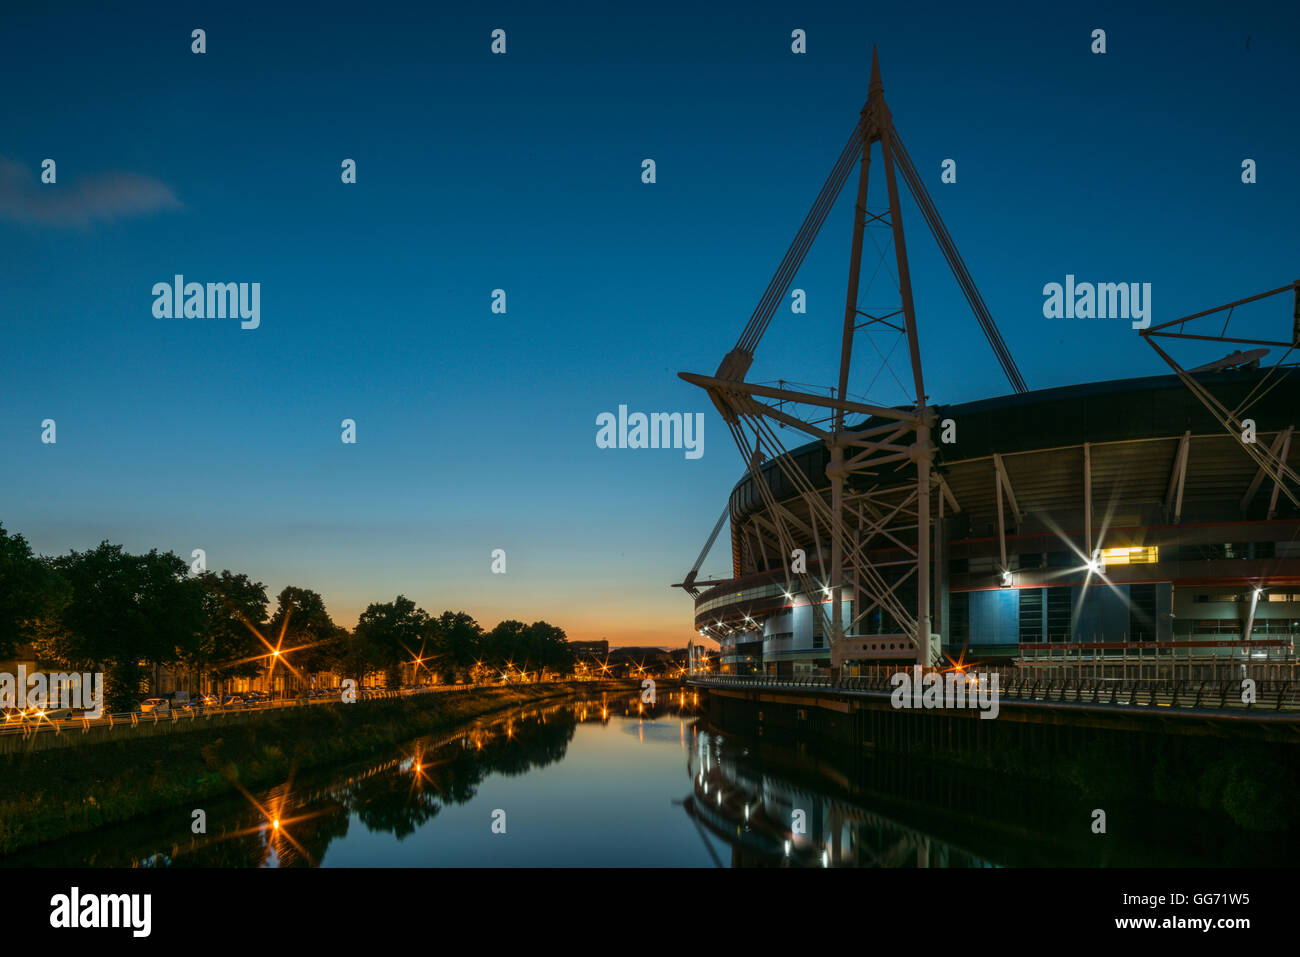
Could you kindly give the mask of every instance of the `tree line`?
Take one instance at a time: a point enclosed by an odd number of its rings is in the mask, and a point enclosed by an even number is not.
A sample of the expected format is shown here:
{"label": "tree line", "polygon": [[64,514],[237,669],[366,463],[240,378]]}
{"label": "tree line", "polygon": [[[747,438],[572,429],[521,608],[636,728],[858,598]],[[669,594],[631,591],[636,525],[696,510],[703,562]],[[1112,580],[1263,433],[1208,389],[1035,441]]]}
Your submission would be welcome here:
{"label": "tree line", "polygon": [[161,668],[179,669],[190,676],[191,689],[226,686],[231,680],[259,676],[279,649],[275,670],[290,688],[304,686],[309,675],[324,672],[359,679],[366,674],[383,673],[387,687],[398,687],[406,676],[417,683],[466,681],[511,667],[523,671],[570,671],[574,660],[562,628],[543,622],[504,621],[487,631],[464,611],[430,615],[405,596],[369,605],[351,631],[333,622],[319,592],[287,585],[271,603],[264,584],[230,571],[194,573],[187,562],[170,551],[133,554],[104,540],[97,548],[55,557],[37,556],[21,534],[9,534],[0,523],[0,660],[12,658],[20,647],[31,643],[39,660],[57,663],[59,670],[103,672],[109,710],[132,709],[141,696],[157,690]]}

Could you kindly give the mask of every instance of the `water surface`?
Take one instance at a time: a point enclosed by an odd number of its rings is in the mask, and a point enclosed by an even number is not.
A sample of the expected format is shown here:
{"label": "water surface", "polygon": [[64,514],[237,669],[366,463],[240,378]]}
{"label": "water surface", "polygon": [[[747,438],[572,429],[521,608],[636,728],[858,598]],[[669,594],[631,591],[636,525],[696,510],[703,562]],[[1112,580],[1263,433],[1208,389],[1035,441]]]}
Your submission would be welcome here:
{"label": "water surface", "polygon": [[811,754],[804,743],[749,740],[706,726],[698,714],[699,697],[690,691],[663,695],[655,705],[643,704],[637,694],[612,693],[514,710],[474,721],[447,733],[422,737],[384,758],[295,776],[276,788],[208,803],[206,835],[191,834],[192,808],[185,807],[66,839],[1,859],[4,866],[437,867],[713,867],[738,866],[986,867],[1008,865],[1168,865],[1285,863],[1289,850],[1268,835],[1238,835],[1208,820],[1146,805],[1110,809],[1112,833],[1100,837],[1089,830],[1090,808],[1084,795],[920,762],[834,752],[829,759]]}

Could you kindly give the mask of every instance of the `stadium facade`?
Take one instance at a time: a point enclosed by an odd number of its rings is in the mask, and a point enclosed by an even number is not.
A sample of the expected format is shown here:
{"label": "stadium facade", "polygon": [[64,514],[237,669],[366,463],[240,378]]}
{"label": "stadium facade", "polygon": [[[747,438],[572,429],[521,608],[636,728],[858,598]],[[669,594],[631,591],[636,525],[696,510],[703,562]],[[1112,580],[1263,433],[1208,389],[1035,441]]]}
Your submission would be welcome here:
{"label": "stadium facade", "polygon": [[[987,660],[1035,660],[1056,648],[1102,657],[1149,650],[1209,656],[1241,652],[1271,658],[1290,655],[1300,624],[1300,513],[1276,483],[1175,375],[1071,386],[936,408],[936,419],[951,426],[936,446],[932,474],[939,513],[933,524],[932,625],[946,655]],[[751,474],[733,488],[729,501],[733,579],[699,592],[695,607],[695,627],[720,644],[724,672],[793,675],[837,667],[852,675],[864,664],[916,660],[917,650],[907,634],[880,605],[861,608],[851,588],[843,595],[841,653],[834,656],[815,604],[830,601],[825,592],[805,593],[791,574],[770,511]],[[1270,371],[1246,369],[1195,374],[1199,381],[1232,408],[1249,401],[1258,443],[1283,452],[1291,469],[1300,469],[1300,443],[1290,440],[1300,409],[1300,369],[1273,369],[1266,394],[1258,388]],[[916,588],[906,571],[912,541],[877,532],[880,516],[912,494],[915,469],[903,462],[871,482],[870,504],[845,519],[877,567],[899,570],[891,578],[904,605],[915,607]],[[794,493],[779,462],[769,460],[759,470],[788,527],[813,527],[804,497]],[[790,450],[790,460],[820,490],[828,490],[826,445],[815,442]],[[830,559],[824,541],[797,540],[815,579]],[[868,431],[881,424],[870,417],[851,429]]]}
{"label": "stadium facade", "polygon": [[[1030,391],[898,134],[874,53],[867,99],[843,150],[744,329],[713,375],[679,372],[681,378],[705,390],[735,441],[747,471],[681,587],[695,599],[695,624],[701,635],[719,642],[723,670],[793,676],[822,668],[838,674],[906,662],[941,668],[944,656],[1042,662],[1107,669],[1111,663],[1158,656],[1183,660],[1183,677],[1212,678],[1262,659],[1294,663],[1292,636],[1300,627],[1300,445],[1291,439],[1300,403],[1300,370],[1284,363],[1300,346],[1300,281],[1178,319],[1152,324],[1148,315],[1132,327],[1175,374]],[[750,380],[759,347],[829,211],[856,169],[857,191],[836,385],[806,387]],[[906,186],[1014,393],[959,405],[938,405],[925,384],[899,188]],[[1188,371],[1167,349],[1187,340],[1256,346]],[[696,577],[725,520],[731,520],[732,578],[700,582]],[[1288,292],[1295,296],[1292,317],[1270,304],[1264,332],[1228,330],[1238,309]],[[865,273],[862,253],[869,233],[877,251],[892,247],[897,298],[872,287],[886,254]],[[886,366],[908,403],[885,406],[849,389],[858,382],[878,383]],[[871,155],[878,146],[887,203],[870,205]],[[1276,347],[1282,361],[1263,369],[1260,361]],[[887,353],[874,337],[894,340]]]}

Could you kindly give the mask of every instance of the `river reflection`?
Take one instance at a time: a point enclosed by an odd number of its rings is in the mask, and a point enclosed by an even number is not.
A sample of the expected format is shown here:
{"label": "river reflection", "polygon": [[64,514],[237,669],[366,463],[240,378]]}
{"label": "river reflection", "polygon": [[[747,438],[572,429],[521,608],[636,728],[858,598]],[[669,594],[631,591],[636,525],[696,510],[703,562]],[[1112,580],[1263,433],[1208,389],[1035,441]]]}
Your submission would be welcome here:
{"label": "river reflection", "polygon": [[659,866],[898,867],[981,867],[1048,864],[1227,863],[1221,847],[1235,846],[1245,862],[1268,857],[1261,843],[1223,834],[1218,854],[1176,828],[1163,840],[1148,826],[1115,840],[1096,840],[1086,826],[1085,798],[1046,794],[1015,780],[980,778],[930,765],[842,755],[817,759],[799,741],[750,740],[709,728],[697,716],[698,694],[674,690],[648,705],[635,693],[613,693],[509,711],[418,740],[381,759],[296,776],[271,790],[247,793],[206,806],[207,834],[192,834],[190,807],[80,835],[1,859],[3,866],[219,867]]}
{"label": "river reflection", "polygon": [[233,867],[394,866],[689,866],[709,863],[709,856],[673,802],[687,788],[684,761],[692,740],[698,694],[676,691],[659,695],[656,704],[643,703],[639,693],[608,694],[519,709],[474,721],[447,733],[419,738],[385,759],[299,775],[277,787],[205,805],[207,834],[191,834],[191,808],[104,828],[0,859],[2,866]]}
{"label": "river reflection", "polygon": [[[730,866],[859,867],[993,867],[995,862],[904,825],[851,799],[847,786],[834,787],[829,780],[795,770],[799,752],[793,745],[783,756],[780,748],[765,745],[762,750],[770,763],[763,763],[747,744],[701,726],[696,729],[691,757],[692,793],[682,804],[698,828],[725,841],[730,848]],[[782,757],[790,762],[786,774],[773,769],[773,762],[779,769]],[[827,767],[823,774],[838,776]]]}

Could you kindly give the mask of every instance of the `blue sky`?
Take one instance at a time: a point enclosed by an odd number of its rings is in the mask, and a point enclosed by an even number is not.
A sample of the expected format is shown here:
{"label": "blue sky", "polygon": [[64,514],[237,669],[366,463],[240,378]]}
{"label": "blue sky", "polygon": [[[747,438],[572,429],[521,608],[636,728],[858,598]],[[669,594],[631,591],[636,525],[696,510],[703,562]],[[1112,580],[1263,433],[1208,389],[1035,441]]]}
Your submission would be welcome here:
{"label": "blue sky", "polygon": [[[7,100],[0,142],[0,521],[49,555],[111,539],[133,549],[206,550],[210,567],[247,571],[274,591],[289,583],[319,589],[337,620],[350,626],[367,603],[405,593],[431,611],[463,607],[489,626],[505,617],[548,618],[578,637],[632,644],[682,644],[691,633],[691,602],[677,589],[743,465],[712,404],[676,372],[712,373],[739,335],[858,116],[875,43],[896,124],[1031,389],[1165,371],[1126,321],[1043,319],[1043,285],[1073,274],[1081,281],[1150,282],[1156,323],[1287,283],[1298,275],[1297,14],[1286,5],[1182,5],[1133,11],[1128,4],[965,6],[752,4],[652,6],[633,13],[592,5],[482,5],[462,14],[425,6],[315,4],[290,13],[250,4],[167,4],[112,10],[54,4],[0,13],[0,74]],[[910,198],[903,201],[927,385],[934,402],[967,401],[1009,390]],[[779,310],[749,377],[831,384],[836,372],[851,228],[849,195],[837,205],[794,285],[808,290],[808,315]],[[155,319],[151,286],[178,273],[193,281],[261,282],[261,328],[244,332],[234,320]],[[692,462],[679,450],[598,450],[595,417],[622,404],[634,411],[704,412],[705,456]],[[1249,328],[1279,339],[1283,304]],[[728,574],[729,549],[718,547],[703,572]],[[902,401],[886,371],[870,398]],[[863,303],[894,296],[883,271]],[[507,55],[491,56],[489,33],[507,30]],[[57,160],[58,183],[38,183],[43,158]],[[957,160],[957,184],[939,183],[942,159]],[[793,28],[807,30],[807,55],[789,52]],[[1107,30],[1107,54],[1090,54],[1092,29]],[[358,161],[357,184],[340,183],[342,159]],[[207,54],[189,52],[194,27],[207,30]],[[57,420],[57,445],[39,442],[44,418]],[[507,574],[490,573],[492,549],[507,550]],[[877,365],[865,364],[850,390],[864,393]],[[1257,161],[1258,183],[1241,184],[1241,161]],[[507,314],[489,311],[494,288],[507,290]],[[357,444],[340,442],[342,419],[357,421]],[[645,157],[657,162],[657,183],[640,182]]]}

